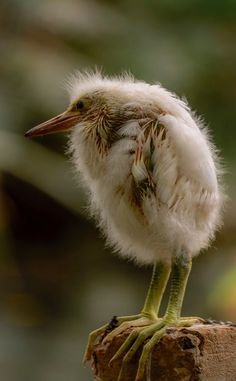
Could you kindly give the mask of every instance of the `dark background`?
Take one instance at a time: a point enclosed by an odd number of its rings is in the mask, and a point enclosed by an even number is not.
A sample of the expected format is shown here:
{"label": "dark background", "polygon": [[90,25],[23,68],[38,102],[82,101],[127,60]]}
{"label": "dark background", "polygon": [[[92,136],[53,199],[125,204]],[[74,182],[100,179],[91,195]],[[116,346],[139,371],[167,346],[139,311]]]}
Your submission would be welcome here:
{"label": "dark background", "polygon": [[0,295],[0,381],[92,381],[90,370],[82,367],[81,360],[89,331],[109,320],[114,315],[124,315],[139,312],[144,299],[151,273],[151,268],[138,268],[110,253],[92,222],[87,219],[85,194],[74,178],[73,171],[64,153],[67,145],[65,136],[50,136],[31,141],[24,138],[24,131],[62,111],[67,107],[68,98],[63,83],[74,70],[99,66],[109,74],[130,70],[136,77],[152,82],[159,81],[166,87],[187,98],[192,106],[208,123],[217,146],[221,152],[228,173],[225,177],[230,198],[225,213],[225,224],[212,247],[195,260],[183,308],[184,315],[198,315],[225,320],[236,320],[236,215],[235,211],[236,201],[235,106],[236,102],[236,51],[235,47],[236,17],[236,1],[215,1],[125,0],[121,1],[61,0],[2,0],[0,6],[0,185],[0,244],[1,248]]}

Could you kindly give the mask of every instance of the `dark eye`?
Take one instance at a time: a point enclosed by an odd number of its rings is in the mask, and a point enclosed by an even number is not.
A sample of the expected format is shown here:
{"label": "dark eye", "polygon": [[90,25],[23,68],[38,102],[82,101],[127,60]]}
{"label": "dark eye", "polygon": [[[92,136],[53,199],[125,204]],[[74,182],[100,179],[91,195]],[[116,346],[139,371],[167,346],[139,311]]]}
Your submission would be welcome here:
{"label": "dark eye", "polygon": [[85,108],[84,107],[84,102],[81,100],[79,100],[75,105],[75,107],[77,110]]}

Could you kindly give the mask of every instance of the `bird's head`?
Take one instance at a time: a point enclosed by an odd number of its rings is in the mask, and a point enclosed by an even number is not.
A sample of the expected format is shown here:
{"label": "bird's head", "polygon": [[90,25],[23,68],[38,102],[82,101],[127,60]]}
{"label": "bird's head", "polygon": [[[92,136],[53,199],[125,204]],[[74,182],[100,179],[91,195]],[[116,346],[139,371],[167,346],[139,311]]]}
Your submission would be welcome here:
{"label": "bird's head", "polygon": [[125,123],[128,120],[137,118],[137,110],[138,104],[134,102],[134,97],[133,88],[134,82],[131,77],[115,78],[112,79],[105,77],[98,73],[84,74],[80,73],[73,77],[68,87],[70,95],[71,101],[66,111],[55,117],[45,122],[38,125],[27,132],[24,136],[33,137],[56,133],[76,130],[84,138],[90,138],[97,141],[97,144],[102,141],[104,145],[109,145],[115,138],[118,127]]}

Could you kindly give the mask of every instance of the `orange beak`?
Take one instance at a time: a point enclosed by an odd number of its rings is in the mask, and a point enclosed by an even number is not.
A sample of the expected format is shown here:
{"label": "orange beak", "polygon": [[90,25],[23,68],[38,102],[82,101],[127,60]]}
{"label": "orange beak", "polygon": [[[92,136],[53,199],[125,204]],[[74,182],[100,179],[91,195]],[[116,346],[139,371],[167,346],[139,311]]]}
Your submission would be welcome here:
{"label": "orange beak", "polygon": [[26,138],[27,137],[33,137],[62,132],[64,132],[70,129],[76,125],[79,121],[80,117],[77,112],[76,112],[68,110],[63,113],[49,120],[34,127],[25,133]]}

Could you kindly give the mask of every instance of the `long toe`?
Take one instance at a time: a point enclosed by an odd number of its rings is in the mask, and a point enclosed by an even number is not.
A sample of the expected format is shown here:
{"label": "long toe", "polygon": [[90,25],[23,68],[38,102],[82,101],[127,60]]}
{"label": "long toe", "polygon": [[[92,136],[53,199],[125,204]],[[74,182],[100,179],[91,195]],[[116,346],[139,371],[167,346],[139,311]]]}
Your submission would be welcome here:
{"label": "long toe", "polygon": [[119,358],[125,353],[127,352],[136,339],[139,334],[139,333],[142,328],[138,327],[140,328],[136,328],[132,331],[124,342],[119,349],[112,358],[109,363],[109,365],[110,365]]}
{"label": "long toe", "polygon": [[141,356],[139,360],[139,364],[137,372],[135,381],[142,381],[144,377],[148,360],[151,355],[152,351],[152,350],[157,343],[158,343],[165,332],[166,330],[167,329],[163,328],[161,329],[153,335],[153,337],[144,345]]}
{"label": "long toe", "polygon": [[123,322],[120,326],[116,328],[105,337],[103,341],[104,344],[111,342],[114,338],[115,337],[130,328],[137,327],[144,327],[149,325],[153,323],[153,321],[147,318],[143,317],[133,321],[127,321]]}
{"label": "long toe", "polygon": [[93,331],[89,334],[89,336],[86,348],[83,359],[83,363],[85,364],[87,362],[91,360],[92,355],[94,347],[94,345],[99,336],[103,334],[106,330],[108,328],[108,324],[105,325]]}

